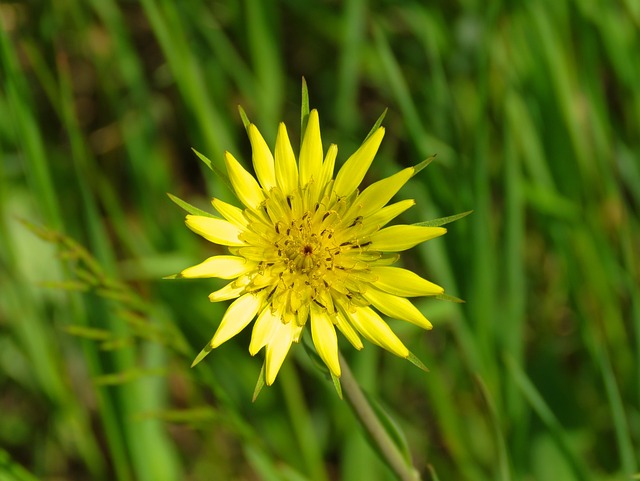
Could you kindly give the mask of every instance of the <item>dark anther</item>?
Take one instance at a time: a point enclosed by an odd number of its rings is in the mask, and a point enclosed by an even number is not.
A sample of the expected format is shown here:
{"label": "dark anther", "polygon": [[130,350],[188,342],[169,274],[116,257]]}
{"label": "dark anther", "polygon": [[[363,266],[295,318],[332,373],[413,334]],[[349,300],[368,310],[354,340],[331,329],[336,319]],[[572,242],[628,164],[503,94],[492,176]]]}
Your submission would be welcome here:
{"label": "dark anther", "polygon": [[357,216],[349,227],[353,227],[360,222],[363,218],[362,216]]}
{"label": "dark anther", "polygon": [[313,248],[312,246],[307,244],[303,248],[303,252],[305,255],[309,255],[313,253]]}

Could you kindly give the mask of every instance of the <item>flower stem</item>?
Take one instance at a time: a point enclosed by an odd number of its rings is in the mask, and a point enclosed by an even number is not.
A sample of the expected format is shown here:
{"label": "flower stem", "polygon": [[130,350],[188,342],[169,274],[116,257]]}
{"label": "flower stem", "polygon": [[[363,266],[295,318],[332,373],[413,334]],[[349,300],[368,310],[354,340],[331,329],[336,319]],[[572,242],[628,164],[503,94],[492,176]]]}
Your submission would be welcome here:
{"label": "flower stem", "polygon": [[381,453],[389,466],[401,481],[421,481],[420,473],[412,466],[406,462],[400,451],[389,435],[371,406],[353,375],[341,353],[340,356],[340,362],[342,373],[340,378],[345,396],[359,422],[366,431]]}

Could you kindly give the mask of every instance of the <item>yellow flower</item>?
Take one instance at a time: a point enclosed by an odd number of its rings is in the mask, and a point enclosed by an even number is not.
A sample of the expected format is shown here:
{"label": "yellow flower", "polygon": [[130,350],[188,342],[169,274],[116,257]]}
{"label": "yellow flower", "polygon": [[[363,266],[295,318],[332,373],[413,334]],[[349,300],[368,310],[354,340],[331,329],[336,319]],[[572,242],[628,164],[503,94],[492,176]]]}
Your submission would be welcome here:
{"label": "yellow flower", "polygon": [[266,347],[265,378],[267,386],[272,384],[292,344],[300,341],[304,326],[309,323],[315,349],[335,377],[341,376],[336,327],[357,350],[363,347],[360,336],[400,357],[411,359],[412,355],[377,312],[430,329],[432,325],[406,297],[440,295],[443,289],[408,270],[392,265],[400,258],[397,253],[445,233],[445,228],[414,225],[383,226],[416,203],[409,199],[386,205],[416,171],[412,166],[370,185],[360,192],[358,188],[374,158],[385,132],[383,127],[377,128],[333,177],[338,146],[332,144],[325,154],[323,150],[317,110],[309,113],[307,126],[297,162],[284,124],[280,124],[273,154],[256,127],[250,123],[248,130],[256,179],[228,152],[224,155],[229,179],[243,209],[213,198],[212,204],[221,217],[188,215],[185,222],[189,228],[209,241],[228,248],[229,255],[214,256],[179,273],[183,278],[219,278],[233,280],[209,296],[212,302],[235,299],[228,308],[211,340],[194,361],[194,366],[209,352],[240,332],[255,318],[249,350],[252,356]]}

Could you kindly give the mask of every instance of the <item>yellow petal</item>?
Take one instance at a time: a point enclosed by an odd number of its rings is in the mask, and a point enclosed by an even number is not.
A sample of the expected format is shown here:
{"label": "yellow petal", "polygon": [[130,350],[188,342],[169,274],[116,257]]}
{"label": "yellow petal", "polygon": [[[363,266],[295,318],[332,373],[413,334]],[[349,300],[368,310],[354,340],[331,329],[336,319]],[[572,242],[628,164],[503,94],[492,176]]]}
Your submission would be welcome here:
{"label": "yellow petal", "polygon": [[201,216],[191,215],[187,215],[185,222],[188,228],[210,241],[219,245],[234,246],[244,246],[246,244],[238,238],[238,235],[244,231],[237,226],[223,219]]}
{"label": "yellow petal", "polygon": [[359,236],[362,237],[369,235],[378,230],[403,212],[415,205],[415,201],[412,199],[407,199],[387,206],[365,218],[362,222],[362,226],[359,232]]}
{"label": "yellow petal", "polygon": [[184,270],[180,273],[181,277],[188,278],[212,278],[232,279],[251,271],[257,267],[257,263],[249,262],[244,258],[235,256],[223,255],[211,257],[199,264],[188,268]]}
{"label": "yellow petal", "polygon": [[320,177],[318,182],[321,187],[323,187],[333,178],[333,174],[335,166],[335,162],[338,152],[338,148],[336,144],[331,144],[328,150],[323,163]]}
{"label": "yellow petal", "polygon": [[325,363],[329,369],[335,376],[339,377],[341,373],[338,355],[338,346],[337,337],[333,323],[326,310],[317,308],[312,305],[311,312],[311,330],[313,342],[319,355]]}
{"label": "yellow petal", "polygon": [[[402,187],[412,176],[415,170],[411,167],[402,170],[391,176],[376,182],[367,187],[355,200],[354,206],[360,204],[361,208],[357,214],[365,217],[379,210],[386,205],[389,201]],[[348,213],[345,217],[349,217]]]}
{"label": "yellow petal", "polygon": [[255,125],[251,124],[249,127],[249,137],[252,148],[252,159],[255,171],[258,179],[263,188],[268,191],[271,188],[276,186],[274,162],[273,156],[269,148],[264,139]]}
{"label": "yellow petal", "polygon": [[448,231],[444,228],[440,227],[429,227],[410,225],[396,225],[381,230],[370,236],[369,240],[371,241],[370,249],[378,250],[384,252],[396,252],[408,249],[418,244],[442,235]]}
{"label": "yellow petal", "polygon": [[323,152],[318,113],[315,109],[310,112],[306,129],[299,157],[300,174],[299,182],[301,187],[305,186],[312,178],[317,183],[321,174],[323,156]]}
{"label": "yellow petal", "polygon": [[381,290],[394,295],[403,297],[422,296],[428,296],[442,294],[445,289],[421,277],[409,270],[401,268],[385,266],[376,266],[371,268],[372,273],[379,277],[373,284],[374,286]]}
{"label": "yellow petal", "polygon": [[211,347],[215,348],[237,334],[249,324],[253,320],[262,304],[264,297],[262,290],[259,294],[251,293],[247,293],[235,300],[229,307],[225,313],[222,320],[211,341]]}
{"label": "yellow petal", "polygon": [[216,210],[221,215],[227,220],[241,227],[246,227],[248,223],[247,219],[243,215],[242,209],[227,203],[217,198],[213,198],[211,202],[213,206]]}
{"label": "yellow petal", "polygon": [[259,315],[254,324],[249,348],[249,352],[253,356],[269,343],[278,325],[282,323],[279,316],[274,314],[272,311],[271,306],[266,306]]}
{"label": "yellow petal", "polygon": [[367,289],[363,295],[369,302],[381,312],[390,317],[410,322],[418,326],[428,330],[432,329],[432,325],[414,305],[407,298],[392,295],[379,290],[373,289]]}
{"label": "yellow petal", "polygon": [[358,350],[360,350],[364,347],[362,342],[352,325],[346,319],[341,312],[336,312],[336,326],[352,345]]}
{"label": "yellow petal", "polygon": [[385,132],[384,128],[380,127],[371,135],[349,159],[344,164],[338,173],[335,181],[334,188],[337,195],[342,196],[347,196],[354,192],[361,182],[369,168],[376,154]]}
{"label": "yellow petal", "polygon": [[296,335],[296,328],[295,323],[290,322],[286,324],[279,322],[277,327],[272,336],[271,342],[267,345],[266,350],[265,362],[266,366],[266,385],[272,385]]}
{"label": "yellow petal", "polygon": [[286,196],[298,188],[298,171],[294,153],[284,123],[280,123],[276,140],[275,159],[275,171],[277,184],[281,189]]}
{"label": "yellow petal", "polygon": [[209,296],[209,300],[212,302],[217,302],[237,298],[242,292],[245,288],[245,286],[236,286],[235,281],[228,284],[222,288],[216,291],[212,292]]}
{"label": "yellow petal", "polygon": [[264,194],[257,181],[249,172],[245,170],[239,162],[235,159],[231,153],[225,151],[225,161],[230,181],[239,200],[247,207],[257,209],[264,199]]}
{"label": "yellow petal", "polygon": [[391,329],[374,310],[368,307],[358,307],[352,312],[344,312],[349,320],[362,335],[371,342],[387,350],[400,357],[405,358],[409,357],[409,351]]}

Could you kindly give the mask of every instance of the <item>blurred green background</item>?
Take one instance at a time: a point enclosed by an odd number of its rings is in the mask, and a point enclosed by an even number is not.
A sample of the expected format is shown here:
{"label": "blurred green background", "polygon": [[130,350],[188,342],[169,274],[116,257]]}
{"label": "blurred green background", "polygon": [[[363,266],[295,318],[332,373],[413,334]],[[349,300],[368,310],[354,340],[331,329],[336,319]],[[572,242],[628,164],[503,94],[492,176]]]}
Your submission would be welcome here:
{"label": "blurred green background", "polygon": [[473,209],[474,214],[449,226],[449,234],[404,254],[403,262],[467,302],[463,305],[434,300],[416,300],[435,327],[430,333],[392,320],[392,326],[431,370],[429,374],[368,344],[359,354],[340,340],[359,382],[404,430],[415,465],[427,480],[629,480],[640,470],[640,219],[640,3],[635,0],[443,1],[173,1],[57,0],[53,2],[2,2],[0,13],[0,480],[389,480],[394,478],[366,441],[347,406],[312,365],[301,346],[294,347],[276,383],[250,403],[262,360],[247,355],[250,329],[218,349],[192,371],[189,363],[211,336],[225,306],[209,304],[207,294],[221,285],[217,280],[169,281],[160,279],[213,254],[212,245],[185,229],[182,212],[165,195],[169,191],[207,210],[210,196],[230,197],[221,184],[190,150],[192,146],[221,166],[225,149],[250,162],[249,143],[236,108],[240,103],[273,146],[278,121],[286,120],[294,145],[298,142],[301,76],[309,83],[311,106],[319,109],[325,146],[339,144],[339,163],[354,151],[386,106],[386,136],[366,183],[437,153],[439,157],[398,195],[419,202],[400,220],[415,222]]}

